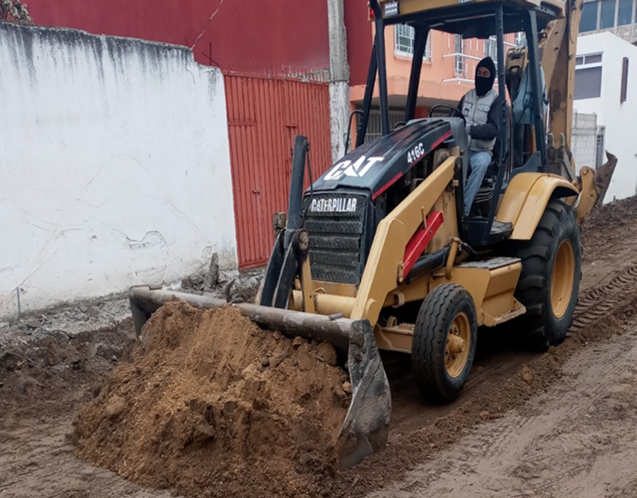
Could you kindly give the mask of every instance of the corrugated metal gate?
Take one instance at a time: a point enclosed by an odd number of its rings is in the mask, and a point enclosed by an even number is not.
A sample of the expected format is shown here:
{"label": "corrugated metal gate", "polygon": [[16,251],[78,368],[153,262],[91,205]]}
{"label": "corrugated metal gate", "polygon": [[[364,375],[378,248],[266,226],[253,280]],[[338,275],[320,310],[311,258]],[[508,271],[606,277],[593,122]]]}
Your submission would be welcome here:
{"label": "corrugated metal gate", "polygon": [[331,165],[330,121],[329,112],[329,86],[324,83],[307,83],[296,80],[286,80],[226,75],[225,79],[234,198],[239,265],[242,269],[266,264],[270,255],[274,240],[272,221],[272,212],[287,211],[294,135],[300,134],[309,137],[312,172],[315,179]]}

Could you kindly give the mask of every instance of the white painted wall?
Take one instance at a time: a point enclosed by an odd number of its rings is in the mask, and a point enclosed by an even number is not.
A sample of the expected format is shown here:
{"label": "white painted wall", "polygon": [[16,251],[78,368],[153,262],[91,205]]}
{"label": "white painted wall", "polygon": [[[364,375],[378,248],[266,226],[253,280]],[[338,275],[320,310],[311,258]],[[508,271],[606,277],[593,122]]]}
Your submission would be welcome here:
{"label": "white painted wall", "polygon": [[[598,126],[605,126],[605,149],[618,156],[618,164],[608,191],[605,198],[605,202],[628,197],[637,194],[637,47],[611,33],[604,32],[578,36],[577,55],[603,53],[601,97],[593,99],[574,100],[574,109],[581,113],[596,113]],[[629,57],[628,96],[626,102],[620,103],[622,64],[623,57]]]}
{"label": "white painted wall", "polygon": [[224,85],[221,71],[194,63],[192,52],[186,48],[113,37],[95,36],[76,30],[16,26],[0,22],[0,317],[14,316],[16,309],[15,288],[22,288],[22,311],[37,309],[64,302],[121,292],[135,284],[172,282],[207,265],[213,252],[218,252],[221,268],[237,268],[236,245]]}

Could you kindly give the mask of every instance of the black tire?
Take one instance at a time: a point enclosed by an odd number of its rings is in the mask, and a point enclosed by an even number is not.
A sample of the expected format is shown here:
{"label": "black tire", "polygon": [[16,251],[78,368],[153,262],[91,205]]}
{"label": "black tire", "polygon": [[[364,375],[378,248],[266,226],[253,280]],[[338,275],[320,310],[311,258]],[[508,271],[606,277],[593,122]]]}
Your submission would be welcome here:
{"label": "black tire", "polygon": [[[477,325],[475,305],[471,295],[462,287],[456,284],[443,284],[430,292],[420,307],[415,326],[412,347],[412,369],[418,387],[427,399],[437,402],[448,402],[457,398],[468,377],[475,356],[477,337]],[[456,326],[458,319],[464,328],[458,335],[468,336],[468,348],[465,341],[466,349],[457,355],[464,357],[466,351],[466,358],[458,358],[458,363],[450,370],[446,361],[456,362],[455,356],[448,355],[448,342],[451,328]]]}
{"label": "black tire", "polygon": [[[515,253],[522,261],[522,272],[514,295],[527,309],[527,313],[517,321],[531,347],[541,351],[547,350],[550,346],[562,343],[571,324],[577,303],[581,276],[581,264],[582,250],[579,227],[576,222],[574,210],[562,201],[553,199],[548,205],[531,240],[523,242],[516,247]],[[566,289],[570,286],[570,296],[557,300],[552,299],[553,284],[559,288],[563,279],[565,283],[568,278],[562,278],[559,268],[565,267],[562,263],[555,264],[560,252],[560,263],[571,257],[562,255],[560,251],[567,251],[569,243],[572,250],[573,266],[572,285],[563,284]]]}

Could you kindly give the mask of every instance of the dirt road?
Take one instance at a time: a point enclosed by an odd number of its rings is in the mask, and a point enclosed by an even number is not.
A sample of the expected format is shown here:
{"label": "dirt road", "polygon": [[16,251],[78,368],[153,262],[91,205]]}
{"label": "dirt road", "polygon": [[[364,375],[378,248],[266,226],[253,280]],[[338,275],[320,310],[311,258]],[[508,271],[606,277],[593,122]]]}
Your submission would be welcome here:
{"label": "dirt road", "polygon": [[637,327],[624,334],[582,349],[571,357],[562,368],[562,379],[545,392],[500,418],[479,424],[449,448],[433,456],[431,460],[409,472],[400,482],[369,496],[376,498],[402,498],[426,496],[447,497],[556,497],[575,496],[585,498],[637,496],[637,432],[633,429],[637,423]]}
{"label": "dirt road", "polygon": [[[325,484],[324,496],[412,497],[426,495],[445,496],[637,496],[637,479],[629,474],[637,463],[637,437],[635,433],[637,377],[637,327],[634,314],[637,302],[637,198],[599,210],[584,228],[585,255],[581,297],[573,327],[565,344],[544,355],[533,355],[521,349],[509,333],[481,333],[479,354],[467,388],[459,401],[450,406],[434,407],[424,405],[408,376],[388,357],[394,402],[389,448]],[[37,335],[23,325],[11,330],[3,329],[0,344],[0,498],[35,497],[168,497],[166,492],[145,489],[75,459],[67,435],[71,433],[74,414],[118,361],[132,335],[131,323],[123,323],[84,333],[53,332]]]}

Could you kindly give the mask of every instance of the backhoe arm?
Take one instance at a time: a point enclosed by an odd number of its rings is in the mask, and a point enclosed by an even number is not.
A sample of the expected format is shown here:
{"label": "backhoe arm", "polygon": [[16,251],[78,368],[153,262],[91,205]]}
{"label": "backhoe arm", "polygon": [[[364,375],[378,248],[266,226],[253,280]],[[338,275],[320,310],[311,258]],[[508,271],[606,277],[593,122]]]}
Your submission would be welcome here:
{"label": "backhoe arm", "polygon": [[[547,83],[547,95],[550,103],[549,124],[549,162],[562,163],[571,180],[581,192],[577,207],[577,217],[579,223],[583,222],[595,206],[601,205],[608,188],[617,163],[617,158],[607,151],[608,160],[604,165],[596,169],[582,166],[579,176],[575,179],[576,166],[571,151],[571,146],[577,41],[583,4],[583,0],[567,0],[565,4],[565,17],[554,21],[544,30],[540,46],[543,52],[542,63]],[[560,141],[556,144],[552,143],[554,139]]]}

